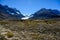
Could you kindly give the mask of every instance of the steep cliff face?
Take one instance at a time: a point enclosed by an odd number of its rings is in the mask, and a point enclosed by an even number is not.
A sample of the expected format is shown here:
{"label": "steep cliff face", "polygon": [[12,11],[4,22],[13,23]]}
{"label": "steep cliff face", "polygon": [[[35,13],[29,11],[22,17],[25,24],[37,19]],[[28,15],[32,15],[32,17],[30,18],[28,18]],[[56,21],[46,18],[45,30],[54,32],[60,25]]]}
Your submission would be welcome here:
{"label": "steep cliff face", "polygon": [[22,19],[20,18],[24,17],[19,10],[13,8],[7,7],[9,6],[4,6],[0,4],[0,20],[6,19],[7,20],[13,20]]}

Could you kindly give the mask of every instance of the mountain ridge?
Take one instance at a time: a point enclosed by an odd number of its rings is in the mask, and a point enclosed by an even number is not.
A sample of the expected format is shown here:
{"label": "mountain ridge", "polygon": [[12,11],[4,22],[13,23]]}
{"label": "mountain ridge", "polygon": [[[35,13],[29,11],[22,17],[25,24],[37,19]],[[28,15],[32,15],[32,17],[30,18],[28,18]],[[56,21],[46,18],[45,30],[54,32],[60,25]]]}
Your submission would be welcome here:
{"label": "mountain ridge", "polygon": [[33,19],[57,19],[57,17],[60,21],[60,11],[55,9],[51,9],[41,8],[41,9],[37,11],[33,14],[27,17],[23,15],[20,11],[15,8],[7,7],[9,6],[5,5],[4,6],[0,4],[0,20],[20,20]]}
{"label": "mountain ridge", "polygon": [[43,8],[39,10],[33,14],[32,13],[32,17],[29,18],[31,19],[51,19],[56,18],[60,18],[60,11],[56,10],[49,9]]}
{"label": "mountain ridge", "polygon": [[2,19],[7,20],[17,20],[18,18],[18,20],[22,18],[23,17],[25,16],[23,15],[22,15],[20,11],[16,9],[8,7],[9,6],[4,6],[0,4],[0,20],[4,20]]}

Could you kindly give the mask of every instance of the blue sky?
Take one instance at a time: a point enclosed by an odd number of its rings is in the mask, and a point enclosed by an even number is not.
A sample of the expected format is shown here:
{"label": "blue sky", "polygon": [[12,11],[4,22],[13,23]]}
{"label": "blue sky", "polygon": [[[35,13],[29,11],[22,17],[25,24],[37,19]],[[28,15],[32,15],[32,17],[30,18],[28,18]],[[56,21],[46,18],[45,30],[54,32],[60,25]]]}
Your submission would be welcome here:
{"label": "blue sky", "polygon": [[42,8],[55,9],[56,9],[60,10],[60,0],[0,0],[0,3],[4,5],[8,5],[10,7],[15,8],[19,10],[20,10],[20,12],[24,15],[30,15],[34,13]]}

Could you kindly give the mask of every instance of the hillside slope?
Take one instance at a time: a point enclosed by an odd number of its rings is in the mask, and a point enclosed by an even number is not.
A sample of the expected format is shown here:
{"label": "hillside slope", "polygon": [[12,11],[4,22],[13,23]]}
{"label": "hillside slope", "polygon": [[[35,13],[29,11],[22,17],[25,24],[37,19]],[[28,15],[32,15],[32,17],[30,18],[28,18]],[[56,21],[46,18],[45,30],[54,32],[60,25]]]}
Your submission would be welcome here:
{"label": "hillside slope", "polygon": [[49,9],[43,8],[39,10],[30,16],[33,16],[29,19],[57,19],[57,17],[60,21],[60,11],[56,10]]}
{"label": "hillside slope", "polygon": [[0,4],[0,20],[17,20],[22,18],[23,17],[24,17],[19,10],[15,9],[16,8],[11,8],[5,5],[6,6],[4,6]]}
{"label": "hillside slope", "polygon": [[[0,35],[2,34],[2,35],[6,35],[5,36],[4,36],[6,40],[60,40],[60,21],[55,21],[47,20],[49,21],[42,20],[36,21],[38,20],[32,21],[30,21],[26,20],[28,21],[0,21],[0,26],[1,30],[0,28]],[[2,38],[1,35],[0,38],[1,36],[0,40]],[[2,39],[4,40],[4,38]],[[3,31],[2,32],[2,30],[3,30]],[[10,32],[11,32],[11,33],[10,34]],[[7,33],[8,34],[6,34],[6,33]]]}

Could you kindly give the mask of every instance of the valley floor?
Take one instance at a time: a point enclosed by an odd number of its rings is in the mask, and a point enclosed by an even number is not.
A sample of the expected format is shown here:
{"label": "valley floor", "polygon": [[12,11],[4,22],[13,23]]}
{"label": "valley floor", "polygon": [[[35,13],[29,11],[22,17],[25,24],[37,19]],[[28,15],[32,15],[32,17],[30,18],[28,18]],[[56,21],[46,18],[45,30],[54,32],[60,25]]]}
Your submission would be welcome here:
{"label": "valley floor", "polygon": [[48,20],[49,21],[41,20],[29,20],[31,21],[27,20],[23,20],[19,21],[0,21],[0,40],[60,40],[60,21],[56,21]]}

